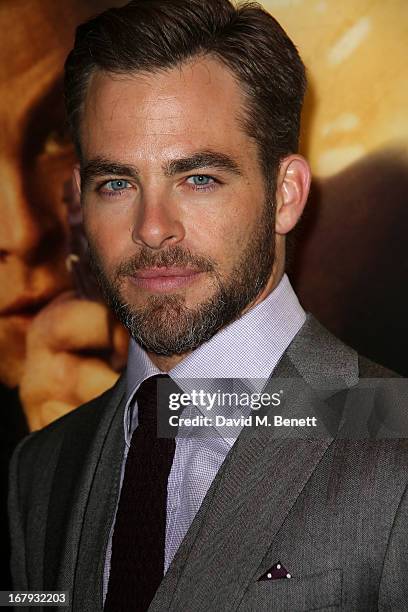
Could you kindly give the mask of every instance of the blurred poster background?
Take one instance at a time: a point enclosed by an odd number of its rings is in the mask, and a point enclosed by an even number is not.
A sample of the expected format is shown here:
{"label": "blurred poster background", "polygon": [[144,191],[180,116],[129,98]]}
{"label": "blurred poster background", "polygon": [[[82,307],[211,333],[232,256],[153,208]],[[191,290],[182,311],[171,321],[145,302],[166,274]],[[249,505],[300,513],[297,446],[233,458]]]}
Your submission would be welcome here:
{"label": "blurred poster background", "polygon": [[[290,253],[290,276],[305,308],[315,314],[330,330],[365,355],[403,374],[408,374],[408,361],[404,349],[408,339],[408,258],[406,245],[408,226],[408,82],[405,75],[408,46],[408,4],[403,0],[265,0],[264,4],[295,41],[308,68],[310,86],[305,106],[301,152],[310,160],[314,176],[310,202]],[[73,300],[72,244],[68,228],[68,205],[72,201],[69,182],[75,158],[65,125],[61,81],[64,58],[72,43],[75,25],[102,9],[115,4],[113,0],[0,0],[1,55],[0,76],[0,395],[1,525],[5,525],[7,466],[13,447],[27,431],[37,429],[111,386],[119,374],[126,357],[126,335],[100,304]],[[0,587],[9,589],[7,533],[1,534]]]}
{"label": "blurred poster background", "polygon": [[408,3],[403,0],[341,0],[267,0],[264,4],[294,39],[307,66],[310,86],[304,113],[302,151],[310,161],[315,178],[309,205],[299,232],[298,243],[292,262],[292,279],[305,307],[316,315],[331,331],[368,357],[408,376],[408,361],[405,348],[408,338],[407,312],[408,308],[408,256],[406,245],[408,230],[408,83],[406,76],[408,45]]}

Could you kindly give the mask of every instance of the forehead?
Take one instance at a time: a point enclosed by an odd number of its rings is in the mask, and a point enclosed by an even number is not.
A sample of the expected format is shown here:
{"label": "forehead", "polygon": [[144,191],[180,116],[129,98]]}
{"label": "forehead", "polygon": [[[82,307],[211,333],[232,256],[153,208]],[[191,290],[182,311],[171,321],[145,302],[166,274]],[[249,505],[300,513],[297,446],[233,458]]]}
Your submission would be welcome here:
{"label": "forehead", "polygon": [[99,154],[102,149],[105,155],[118,154],[125,146],[136,151],[139,147],[172,147],[182,143],[185,147],[214,146],[227,142],[236,147],[246,136],[239,120],[244,116],[246,99],[241,86],[231,71],[216,59],[205,57],[195,59],[178,67],[154,73],[135,73],[123,76],[95,72],[89,84],[83,110],[81,132],[82,147],[85,156]]}

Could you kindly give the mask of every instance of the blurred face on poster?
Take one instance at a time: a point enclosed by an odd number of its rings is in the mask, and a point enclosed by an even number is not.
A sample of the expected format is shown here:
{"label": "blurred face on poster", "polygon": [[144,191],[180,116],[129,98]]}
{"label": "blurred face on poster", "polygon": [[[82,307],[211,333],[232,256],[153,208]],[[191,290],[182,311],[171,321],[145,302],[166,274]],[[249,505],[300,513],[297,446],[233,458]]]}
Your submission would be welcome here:
{"label": "blurred face on poster", "polygon": [[0,27],[2,34],[2,56],[0,86],[0,190],[1,212],[0,237],[0,381],[11,387],[19,383],[24,362],[26,334],[33,318],[52,298],[69,286],[69,276],[65,266],[66,248],[66,212],[63,200],[63,186],[69,177],[74,159],[73,150],[66,134],[61,89],[61,76],[66,46],[50,22],[53,15],[53,0],[19,1],[2,1],[0,8]]}
{"label": "blurred face on poster", "polygon": [[[75,249],[74,236],[82,232],[76,218],[75,232],[67,227],[73,220],[72,169],[76,160],[68,131],[64,107],[62,83],[64,61],[72,43],[76,26],[110,5],[120,4],[120,0],[66,0],[62,3],[51,0],[3,0],[0,4],[0,26],[2,34],[2,61],[0,67],[0,189],[1,216],[0,235],[0,385],[19,388],[19,398],[30,429],[37,429],[101,393],[115,382],[123,365],[127,344],[127,335],[108,313],[106,306],[83,298],[92,294],[83,291],[73,268],[67,269]],[[81,273],[88,286],[87,264],[81,260]],[[120,360],[113,348],[120,347]]]}
{"label": "blurred face on poster", "polygon": [[50,0],[3,0],[0,4],[0,27],[2,34],[2,60],[0,68],[0,192],[1,214],[0,237],[0,383],[13,387],[19,384],[27,369],[25,360],[27,336],[37,315],[57,296],[72,286],[72,280],[65,264],[69,249],[67,205],[75,156],[66,125],[62,86],[63,65],[68,51],[72,45],[75,28],[80,22],[102,9],[106,3],[102,0],[68,0],[61,3]]}

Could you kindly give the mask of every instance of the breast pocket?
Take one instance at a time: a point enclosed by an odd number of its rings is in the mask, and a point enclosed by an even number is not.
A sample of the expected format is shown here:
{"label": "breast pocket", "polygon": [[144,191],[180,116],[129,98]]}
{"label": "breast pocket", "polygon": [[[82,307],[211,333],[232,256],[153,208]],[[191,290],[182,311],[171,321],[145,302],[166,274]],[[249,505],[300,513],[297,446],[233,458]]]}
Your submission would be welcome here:
{"label": "breast pocket", "polygon": [[242,612],[310,612],[314,610],[329,612],[340,608],[342,591],[342,572],[339,568],[329,571],[298,578],[284,579],[257,582],[252,584],[245,594],[237,611]]}

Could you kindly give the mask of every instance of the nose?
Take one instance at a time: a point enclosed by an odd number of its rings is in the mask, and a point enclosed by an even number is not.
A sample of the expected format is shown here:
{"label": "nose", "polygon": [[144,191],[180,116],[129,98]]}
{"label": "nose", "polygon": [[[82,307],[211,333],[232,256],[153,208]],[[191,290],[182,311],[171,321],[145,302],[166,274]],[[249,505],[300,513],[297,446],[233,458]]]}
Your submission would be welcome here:
{"label": "nose", "polygon": [[157,250],[174,245],[182,241],[185,236],[185,228],[176,202],[172,199],[171,195],[163,191],[159,193],[157,188],[152,188],[143,190],[132,232],[132,238],[135,243],[142,247],[147,247]]}
{"label": "nose", "polygon": [[13,164],[4,159],[0,161],[0,198],[1,212],[0,235],[0,251],[2,260],[12,255],[28,261],[41,258],[43,253],[52,249],[56,240],[61,241],[61,224],[58,219],[55,202],[55,210],[44,206],[44,195],[34,194],[29,193],[29,188],[23,176],[23,169],[17,164]]}

